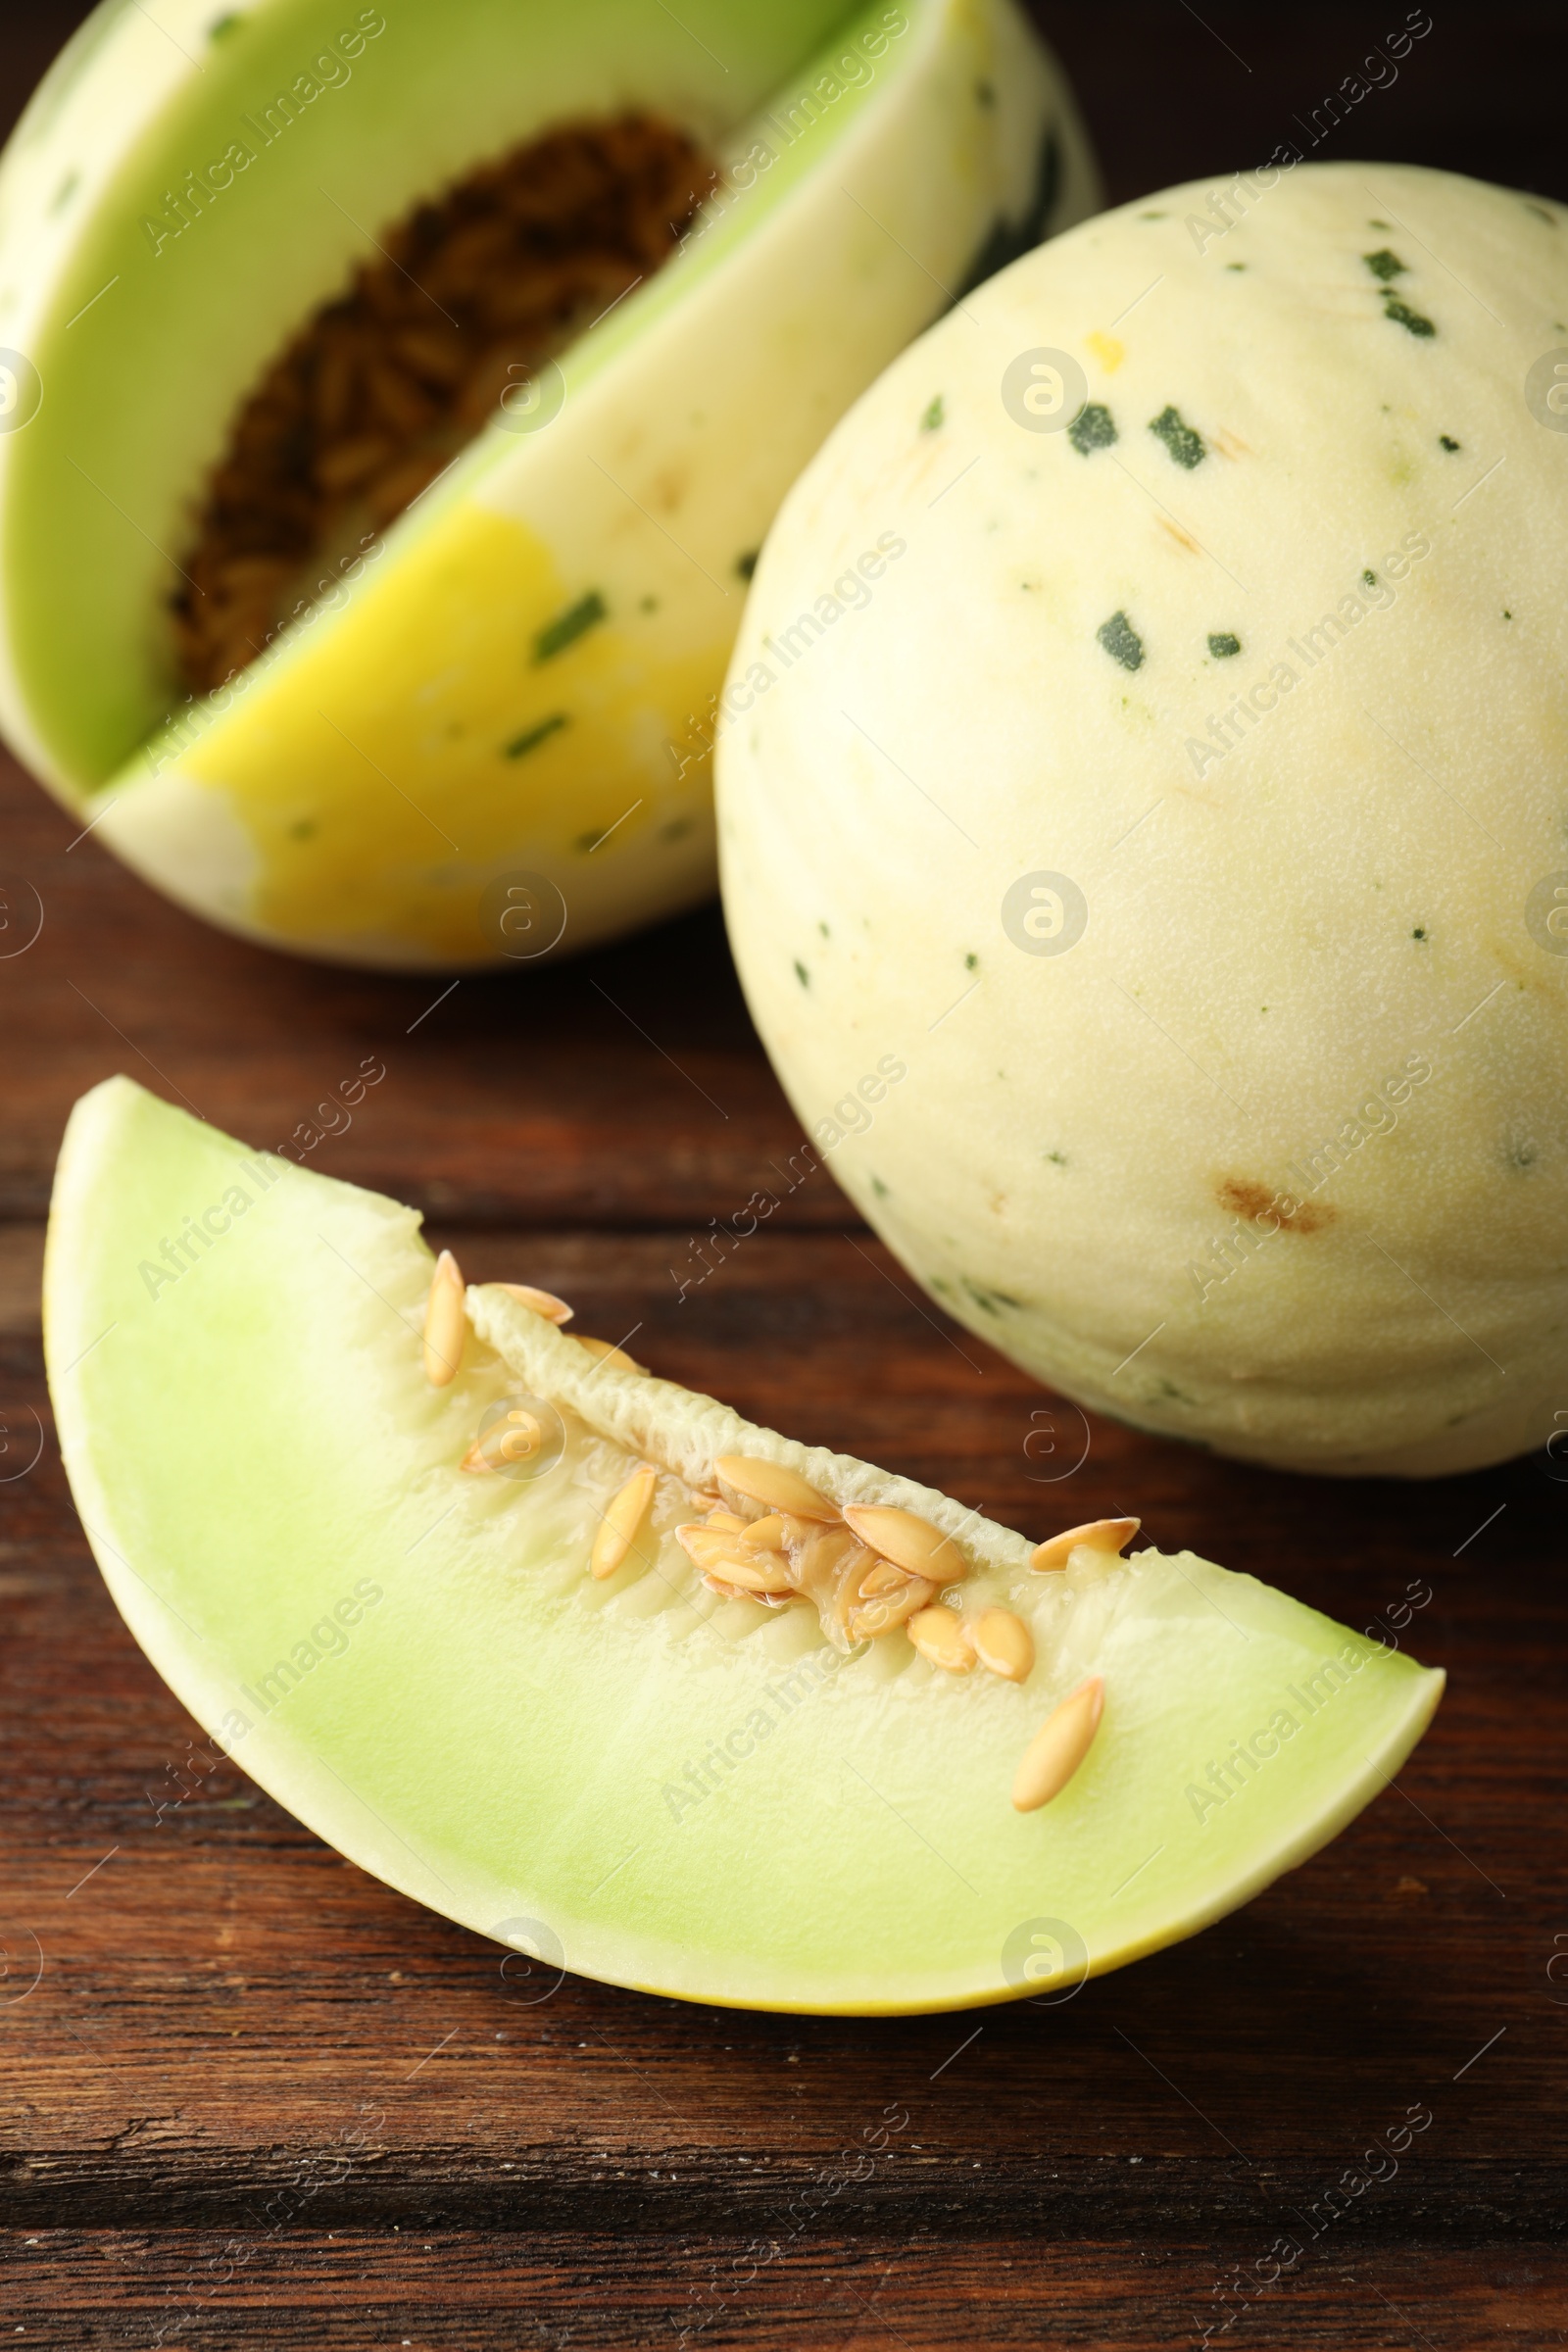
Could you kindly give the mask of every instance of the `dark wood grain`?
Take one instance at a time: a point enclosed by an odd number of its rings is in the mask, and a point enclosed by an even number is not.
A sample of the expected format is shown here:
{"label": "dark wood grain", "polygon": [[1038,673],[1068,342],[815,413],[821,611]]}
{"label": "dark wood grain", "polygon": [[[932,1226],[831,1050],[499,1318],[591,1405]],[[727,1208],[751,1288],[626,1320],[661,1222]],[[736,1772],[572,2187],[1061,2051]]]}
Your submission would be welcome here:
{"label": "dark wood grain", "polygon": [[[1029,12],[1049,35],[1080,96],[1102,162],[1110,203],[1121,203],[1167,185],[1257,166],[1288,141],[1313,160],[1367,160],[1429,165],[1561,198],[1567,172],[1559,103],[1565,26],[1551,0],[1494,0],[1494,4],[1412,6],[1410,0],[1333,0],[1310,8],[1209,4],[1207,0],[1116,0],[1091,7],[1074,0],[1027,0]],[[1432,28],[1396,58],[1388,40],[1425,18]],[[1333,92],[1348,101],[1342,121],[1325,102]],[[1364,97],[1346,89],[1358,78]]]}
{"label": "dark wood grain", "polygon": [[[762,2266],[752,2238],[691,2231],[654,2244],[605,2232],[438,2231],[408,2224],[400,2238],[359,2230],[281,2245],[257,2231],[49,2232],[20,2250],[14,2309],[25,2315],[26,2341],[86,2344],[150,2340],[195,2270],[217,2257],[234,2270],[221,2303],[203,2310],[187,2340],[209,2347],[407,2345],[427,2352],[565,2352],[568,2346],[661,2347],[680,2341],[719,2348],[777,2341],[797,2352],[944,2352],[957,2344],[1155,2352],[1197,2337],[1192,2319],[1209,2291],[1215,2261],[1201,2237],[1151,2248],[1131,2275],[1119,2243],[1091,2235],[1054,2251],[1048,2268],[1032,2238],[1001,2236],[957,2244],[932,2225],[906,2234],[824,2235]],[[1473,2352],[1552,2340],[1565,2307],[1542,2265],[1513,2249],[1387,2252],[1371,2284],[1365,2264],[1340,2247],[1249,2320],[1253,2344],[1332,2345],[1337,2352],[1452,2343]]]}
{"label": "dark wood grain", "polygon": [[388,978],[307,963],[214,932],[124,878],[64,812],[24,786],[8,795],[2,881],[42,901],[44,925],[34,947],[0,966],[7,1041],[5,1120],[0,1135],[0,1218],[43,1216],[65,1110],[83,1090],[119,1068],[220,1126],[273,1147],[369,1055],[387,1071],[318,1162],[351,1181],[392,1190],[452,1219],[674,1226],[737,1214],[760,1184],[779,1195],[781,1223],[843,1222],[842,1199],[823,1176],[789,1190],[785,1158],[802,1138],[758,1049],[712,908],[586,961],[532,975]]}
{"label": "dark wood grain", "polygon": [[[721,2347],[778,2341],[798,2352],[942,2352],[957,2343],[1095,2348],[1095,2352],[1159,2352],[1196,2334],[1191,2318],[1209,2290],[1214,2257],[1200,2239],[1152,2248],[1130,2277],[1121,2246],[1093,2236],[1054,2251],[1048,2273],[1031,2238],[992,2236],[982,2244],[956,2243],[932,2227],[905,2235],[823,2236],[761,2267],[752,2239],[693,2231],[656,2245],[606,2234],[439,2231],[408,2225],[401,2238],[355,2230],[283,2247],[256,2232],[51,2232],[35,2239],[19,2260],[15,2308],[26,2315],[26,2340],[75,2344],[149,2341],[193,2269],[218,2256],[236,2268],[221,2305],[204,2310],[188,2340],[217,2348],[280,2342],[279,2307],[287,2302],[287,2343],[298,2346],[413,2345],[419,2352],[562,2352],[584,2343],[652,2348],[679,2341]],[[1481,2352],[1544,2340],[1532,2330],[1562,2317],[1563,2304],[1540,2263],[1503,2248],[1493,2251],[1389,2252],[1374,2285],[1353,2254],[1328,2252],[1271,2312],[1266,2302],[1250,2317],[1253,2343],[1331,2344],[1339,2352],[1448,2342]]]}
{"label": "dark wood grain", "polygon": [[[1568,1984],[1563,1681],[1568,1490],[1536,1461],[1427,1487],[1316,1484],[1238,1467],[1077,1414],[938,1315],[857,1222],[824,1170],[785,1188],[799,1133],[751,1032],[712,911],[554,973],[431,983],[321,971],[214,934],[146,893],[8,764],[0,769],[0,881],[37,889],[46,918],[37,946],[0,966],[0,2334],[30,2346],[1196,2346],[1287,2235],[1302,2250],[1228,2331],[1253,2345],[1482,2352],[1562,2341]],[[373,1053],[388,1076],[316,1164],[417,1201],[474,1277],[525,1276],[573,1297],[584,1324],[757,1417],[919,1475],[1028,1530],[1133,1508],[1164,1545],[1191,1544],[1363,1625],[1421,1578],[1433,1589],[1407,1639],[1451,1678],[1438,1723],[1403,1775],[1341,1840],[1233,1919],[1055,2007],[881,2023],[777,2018],[651,2000],[570,1979],[532,2007],[501,1976],[496,1948],[401,1899],[320,1845],[204,1741],[131,1643],[93,1569],[51,1444],[35,1289],[51,1167],[70,1101],[117,1067],[262,1145],[283,1139],[340,1074]],[[1081,89],[1115,197],[1260,159],[1404,14],[1403,7],[1262,11],[1164,4],[1038,10]],[[1426,160],[1566,194],[1558,117],[1568,38],[1558,13],[1521,6],[1446,14],[1343,132],[1343,152]],[[1391,2176],[1312,2232],[1325,2191],[1412,2108],[1431,2116]],[[682,1298],[694,1241],[763,1186],[779,1199],[765,1229]],[[7,93],[17,100],[74,16],[68,8],[0,30]],[[887,2108],[906,2119],[867,2170],[842,2153]]]}

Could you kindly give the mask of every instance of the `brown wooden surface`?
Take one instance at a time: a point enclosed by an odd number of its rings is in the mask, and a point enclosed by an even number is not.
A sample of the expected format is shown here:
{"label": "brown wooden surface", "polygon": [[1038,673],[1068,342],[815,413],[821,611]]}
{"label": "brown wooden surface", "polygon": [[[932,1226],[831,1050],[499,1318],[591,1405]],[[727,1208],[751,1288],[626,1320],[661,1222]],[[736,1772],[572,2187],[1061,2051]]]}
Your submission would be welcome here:
{"label": "brown wooden surface", "polygon": [[[431,984],[318,971],[220,938],[150,897],[9,766],[0,775],[0,882],[36,888],[46,916],[37,945],[0,967],[0,1604],[2,2338],[36,2344],[472,2348],[707,2344],[855,2347],[1197,2345],[1224,2278],[1292,2232],[1306,2251],[1230,2331],[1239,2342],[1468,2352],[1568,2341],[1559,2245],[1568,2132],[1562,1557],[1568,1494],[1537,1462],[1422,1488],[1318,1485],[1242,1469],[1074,1414],[931,1311],[817,1172],[721,1272],[678,1301],[692,1237],[738,1210],[801,1140],[748,1025],[712,913],[554,973]],[[474,1276],[523,1275],[571,1295],[586,1325],[762,1419],[930,1479],[1028,1530],[1131,1507],[1167,1547],[1189,1543],[1363,1625],[1422,1577],[1435,1589],[1407,1638],[1452,1679],[1435,1730],[1394,1788],[1325,1853],[1219,1928],[1053,2007],[883,2023],[768,2018],[654,2001],[571,1980],[532,2006],[501,1976],[497,1949],[398,1898],[319,1845],[231,1767],[186,1772],[200,1736],[131,1644],[89,1561],[48,1432],[35,1291],[52,1159],[71,1100],[117,1067],[259,1144],[276,1143],[368,1052],[389,1074],[316,1165],[416,1200]],[[1078,81],[1117,197],[1262,158],[1404,9],[1243,10],[1168,5],[1042,13]],[[1394,87],[1363,102],[1342,151],[1446,163],[1567,195],[1559,121],[1567,44],[1556,13],[1514,7],[1438,19]],[[1389,2178],[1314,2239],[1299,2216],[1413,2106],[1432,2115]],[[72,22],[61,10],[0,34],[14,101]],[[840,2153],[890,2106],[908,2118],[868,2170]],[[1048,1409],[1060,1452],[1024,1449]]]}

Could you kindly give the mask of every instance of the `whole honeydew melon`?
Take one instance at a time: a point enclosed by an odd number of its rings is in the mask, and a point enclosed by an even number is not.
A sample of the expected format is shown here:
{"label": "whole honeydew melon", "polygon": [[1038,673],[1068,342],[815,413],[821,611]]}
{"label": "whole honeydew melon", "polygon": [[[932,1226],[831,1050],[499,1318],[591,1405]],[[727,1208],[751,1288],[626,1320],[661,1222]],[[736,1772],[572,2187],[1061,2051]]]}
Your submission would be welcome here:
{"label": "whole honeydew melon", "polygon": [[[1429,1723],[1444,1678],[1255,1581],[1186,1554],[1115,1556],[1137,1521],[1069,1532],[1041,1558],[1023,1538],[928,1488],[759,1427],[557,1327],[561,1301],[462,1283],[420,1241],[415,1211],[243,1147],[118,1078],[76,1105],[60,1158],[45,1268],[45,1341],[62,1451],[89,1541],[135,1638],[220,1748],[351,1859],[422,1901],[548,1965],[695,1999],[799,2010],[898,2012],[1071,1993],[1083,1980],[1197,1931],[1315,1851],[1382,1789]],[[934,1665],[897,1617],[833,1613],[821,1575],[885,1593],[901,1572],[849,1542],[856,1510],[871,1545],[923,1544],[954,1604],[926,1617],[974,1627],[980,1652]],[[746,1565],[699,1569],[683,1541],[766,1560],[766,1513],[804,1587],[768,1604],[733,1588]]]}
{"label": "whole honeydew melon", "polygon": [[[46,77],[7,148],[0,183],[0,723],[21,757],[126,862],[196,912],[280,946],[364,964],[463,966],[556,945],[564,953],[695,903],[714,884],[709,725],[758,545],[788,483],[852,399],[969,277],[1093,207],[1097,181],[1070,94],[1011,0],[928,0],[854,9],[837,0],[696,0],[678,13],[647,0],[414,0],[387,14],[341,0],[167,0],[154,12],[104,0]],[[412,206],[553,125],[644,109],[689,132],[727,174],[718,196],[672,258],[576,338],[542,384],[503,410],[428,490],[231,683],[193,700],[180,686],[168,609],[206,480],[257,377]]]}
{"label": "whole honeydew melon", "polygon": [[[897,361],[838,428],[789,497],[763,554],[726,693],[716,760],[729,930],[752,1009],[794,1103],[856,1204],[947,1308],[1042,1378],[1101,1410],[1241,1456],[1328,1473],[1432,1474],[1493,1462],[1544,1440],[1568,1393],[1568,215],[1562,207],[1429,170],[1327,164],[1143,200],[1079,227],[1004,270]],[[820,592],[859,568],[857,608],[830,616]]]}

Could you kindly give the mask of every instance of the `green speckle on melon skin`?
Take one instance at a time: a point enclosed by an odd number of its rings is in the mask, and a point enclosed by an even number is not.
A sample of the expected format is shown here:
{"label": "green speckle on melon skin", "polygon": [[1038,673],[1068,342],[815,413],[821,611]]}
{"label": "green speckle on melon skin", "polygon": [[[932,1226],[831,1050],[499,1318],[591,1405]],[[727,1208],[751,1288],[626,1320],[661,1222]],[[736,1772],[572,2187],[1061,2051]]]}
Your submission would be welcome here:
{"label": "green speckle on melon skin", "polygon": [[1437,327],[1431,318],[1415,311],[1398,298],[1391,298],[1386,301],[1384,315],[1386,318],[1402,326],[1414,337],[1429,339],[1437,335]]}
{"label": "green speckle on melon skin", "polygon": [[1016,1297],[990,1286],[977,1282],[968,1275],[963,1275],[959,1277],[960,1286],[981,1311],[995,1318],[999,1317],[1004,1312],[1027,1312],[1026,1302]]}
{"label": "green speckle on melon skin", "polygon": [[517,760],[537,749],[569,723],[567,714],[559,712],[552,714],[515,737],[503,747],[503,756],[509,760]]}
{"label": "green speckle on melon skin", "polygon": [[1191,471],[1203,462],[1208,453],[1200,434],[1187,423],[1173,405],[1168,405],[1159,415],[1150,420],[1149,429],[1162,443],[1173,462],[1185,470]]}
{"label": "green speckle on melon skin", "polygon": [[1118,611],[1100,626],[1096,633],[1098,641],[1110,658],[1128,671],[1136,671],[1142,664],[1145,658],[1144,644],[1123,611]]}
{"label": "green speckle on melon skin", "polygon": [[1067,437],[1070,444],[1081,455],[1089,457],[1094,451],[1113,446],[1119,437],[1110,409],[1102,403],[1089,402],[1079,411],[1067,427]]}
{"label": "green speckle on melon skin", "polygon": [[570,606],[564,609],[535,633],[532,648],[532,662],[536,666],[559,657],[588,631],[609,618],[609,610],[603,595],[597,588],[586,592]]}

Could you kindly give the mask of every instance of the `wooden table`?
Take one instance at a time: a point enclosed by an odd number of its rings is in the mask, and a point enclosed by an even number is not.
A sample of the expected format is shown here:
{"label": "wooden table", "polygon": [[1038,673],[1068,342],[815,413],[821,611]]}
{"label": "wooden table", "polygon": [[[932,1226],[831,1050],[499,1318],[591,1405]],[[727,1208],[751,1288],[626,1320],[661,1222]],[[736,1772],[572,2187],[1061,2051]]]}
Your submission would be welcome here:
{"label": "wooden table", "polygon": [[[1054,1407],[1062,1452],[1041,1457],[1038,1390],[932,1312],[820,1172],[684,1303],[669,1269],[800,1141],[746,1018],[712,911],[558,972],[430,983],[319,971],[221,938],[154,899],[7,766],[0,879],[41,894],[43,934],[1,970],[0,1314],[3,1918],[5,2276],[0,2339],[47,2345],[509,2347],[771,2344],[830,2348],[1194,2345],[1250,2292],[1238,2341],[1456,2352],[1561,2342],[1568,1935],[1562,1825],[1565,1486],[1535,1462],[1428,1487],[1320,1485],[1240,1468],[1096,1420],[1081,1468],[1074,1408]],[[1339,1842],[1234,1919],[1058,2006],[903,2022],[819,2021],[703,2010],[568,1980],[534,2006],[502,1977],[497,1948],[396,1896],[322,1847],[234,1769],[183,1773],[197,1731],[135,1649],[95,1575],[49,1434],[35,1294],[52,1161],[70,1101],[118,1068],[256,1142],[273,1142],[367,1053],[389,1073],[321,1165],[416,1201],[470,1274],[541,1281],[658,1368],[796,1433],[923,1477],[1030,1531],[1131,1506],[1167,1548],[1192,1544],[1360,1625],[1427,1579],[1410,1645],[1452,1677],[1437,1727],[1397,1783]],[[1287,118],[1338,84],[1399,10],[1242,11],[1170,6],[1045,13],[1084,95],[1117,196],[1268,154]],[[1518,6],[1436,25],[1393,88],[1367,98],[1345,152],[1410,155],[1561,192],[1562,26]],[[1428,2118],[1331,2225],[1324,2194],[1410,2118]],[[15,96],[70,22],[47,14],[3,37]],[[869,2166],[841,2153],[890,2107],[907,2119]]]}

